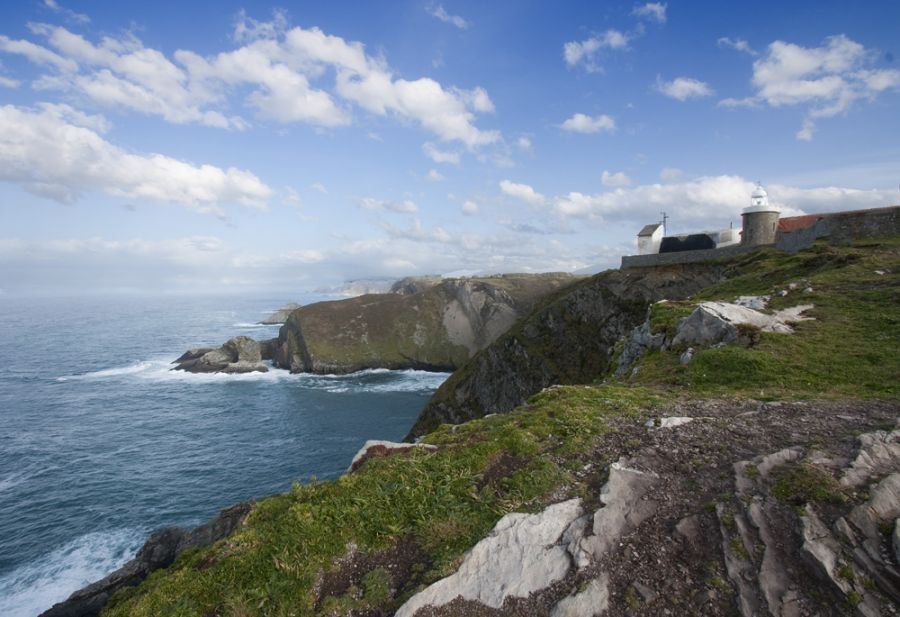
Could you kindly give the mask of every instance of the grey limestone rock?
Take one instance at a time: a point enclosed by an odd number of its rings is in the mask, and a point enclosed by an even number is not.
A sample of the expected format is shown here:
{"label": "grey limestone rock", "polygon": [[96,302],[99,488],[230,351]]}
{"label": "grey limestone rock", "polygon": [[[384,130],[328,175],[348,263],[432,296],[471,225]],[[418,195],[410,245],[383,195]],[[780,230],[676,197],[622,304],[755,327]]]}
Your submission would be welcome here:
{"label": "grey limestone rock", "polygon": [[581,499],[573,499],[552,505],[537,514],[509,513],[500,520],[489,535],[473,547],[467,554],[456,573],[434,583],[408,600],[396,613],[396,617],[412,617],[418,610],[427,606],[440,607],[459,597],[479,602],[494,608],[500,608],[507,597],[525,597],[548,586],[564,577],[570,569],[571,558],[562,539],[568,527],[582,516]]}
{"label": "grey limestone rock", "polygon": [[591,582],[581,591],[568,596],[561,600],[551,611],[550,617],[595,617],[603,614],[609,607],[609,577],[605,572]]}
{"label": "grey limestone rock", "polygon": [[259,324],[266,325],[278,325],[284,323],[293,311],[301,307],[301,305],[297,303],[290,303],[273,312],[270,316],[260,321]]}
{"label": "grey limestone rock", "polygon": [[172,370],[180,370],[197,373],[236,373],[265,372],[269,369],[262,362],[262,356],[260,343],[246,336],[239,336],[231,339],[219,348],[205,348],[190,350],[175,361],[176,367]]}

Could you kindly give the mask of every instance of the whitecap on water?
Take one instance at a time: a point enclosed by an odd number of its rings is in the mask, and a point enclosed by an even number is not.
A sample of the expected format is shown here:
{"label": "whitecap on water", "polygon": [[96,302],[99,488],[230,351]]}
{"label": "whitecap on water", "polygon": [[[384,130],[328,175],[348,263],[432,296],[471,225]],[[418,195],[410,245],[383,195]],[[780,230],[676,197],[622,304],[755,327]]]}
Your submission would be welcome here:
{"label": "whitecap on water", "polygon": [[127,366],[105,369],[78,375],[58,377],[59,382],[87,380],[128,379],[141,379],[159,381],[174,381],[186,383],[225,383],[239,381],[262,381],[271,382],[290,381],[312,389],[318,389],[333,393],[422,392],[437,389],[450,374],[416,370],[370,369],[348,374],[338,375],[292,374],[288,371],[270,366],[267,373],[256,372],[237,374],[215,373],[194,373],[183,371],[173,371],[172,359],[139,361]]}
{"label": "whitecap on water", "polygon": [[0,578],[0,615],[7,617],[33,617],[68,597],[75,591],[107,575],[131,559],[145,539],[146,532],[135,529],[121,529],[116,531],[90,533],[82,536],[5,575]]}

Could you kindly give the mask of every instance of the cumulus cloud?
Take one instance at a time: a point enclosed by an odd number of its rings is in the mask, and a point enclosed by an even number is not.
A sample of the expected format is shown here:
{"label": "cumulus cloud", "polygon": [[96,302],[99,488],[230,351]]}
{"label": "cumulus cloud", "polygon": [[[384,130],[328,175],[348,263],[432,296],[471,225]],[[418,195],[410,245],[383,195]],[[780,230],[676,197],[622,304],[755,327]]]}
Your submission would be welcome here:
{"label": "cumulus cloud", "polygon": [[[627,222],[635,226],[657,220],[661,210],[666,211],[676,229],[687,231],[728,226],[728,222],[739,222],[741,210],[749,205],[749,196],[756,184],[739,176],[723,175],[697,178],[688,182],[644,185],[589,195],[574,191],[551,200],[553,211],[561,217],[587,218],[605,222]],[[780,208],[783,217],[811,213],[888,206],[895,198],[892,192],[875,190],[868,191],[844,187],[803,188],[775,184],[766,186],[772,204]]]}
{"label": "cumulus cloud", "polygon": [[533,145],[531,139],[525,136],[520,136],[516,141],[516,145],[518,149],[524,152],[531,152],[533,149]]}
{"label": "cumulus cloud", "polygon": [[357,200],[358,206],[363,209],[377,211],[389,211],[409,214],[418,212],[418,206],[412,200],[392,201],[381,200],[369,197],[365,197]]}
{"label": "cumulus cloud", "polygon": [[431,143],[427,141],[422,147],[424,153],[433,161],[437,163],[442,163],[459,164],[460,160],[460,156],[458,152],[441,150]]}
{"label": "cumulus cloud", "polygon": [[656,89],[666,96],[680,101],[684,101],[690,98],[698,98],[711,96],[714,92],[710,86],[706,83],[696,79],[685,77],[678,77],[671,81],[665,81],[659,76],[657,76]]}
{"label": "cumulus cloud", "polygon": [[600,132],[613,132],[616,127],[615,119],[605,114],[594,117],[581,113],[576,113],[562,123],[561,128],[567,131],[588,134]]}
{"label": "cumulus cloud", "polygon": [[741,99],[725,99],[720,104],[728,106],[749,106],[763,104],[773,107],[799,106],[804,108],[806,117],[796,136],[801,140],[811,140],[817,119],[832,117],[849,111],[858,101],[873,100],[886,91],[900,89],[900,70],[873,68],[877,54],[842,34],[827,38],[820,47],[806,47],[778,40],[769,45],[764,56],[754,61],[752,83],[756,90],[754,96]]}
{"label": "cumulus cloud", "polygon": [[426,177],[429,181],[434,182],[438,182],[443,181],[447,178],[435,169],[430,169]]}
{"label": "cumulus cloud", "polygon": [[317,182],[310,185],[310,188],[318,192],[323,194],[327,194],[329,192],[328,191],[324,184],[320,183],[321,182]]}
{"label": "cumulus cloud", "polygon": [[127,151],[105,140],[98,132],[106,128],[105,119],[84,114],[64,105],[45,104],[38,110],[7,105],[0,107],[0,179],[18,184],[30,192],[64,202],[75,202],[85,192],[96,191],[122,197],[180,204],[201,212],[222,213],[220,203],[233,203],[256,208],[264,208],[273,191],[251,172],[234,168],[223,169],[212,165],[197,165],[159,154],[138,154]]}
{"label": "cumulus cloud", "polygon": [[734,39],[727,37],[722,37],[718,39],[717,44],[720,48],[729,48],[755,57],[758,54],[749,44],[746,40],[738,38]]}
{"label": "cumulus cloud", "polygon": [[471,200],[466,200],[461,207],[463,214],[469,215],[473,215],[479,213],[479,207],[477,203]]}
{"label": "cumulus cloud", "polygon": [[17,80],[0,75],[0,87],[16,88],[21,84]]}
{"label": "cumulus cloud", "polygon": [[546,198],[541,194],[537,192],[530,186],[526,184],[515,183],[508,180],[502,180],[499,185],[502,192],[505,194],[525,202],[533,206],[540,206],[546,204]]}
{"label": "cumulus cloud", "polygon": [[20,55],[52,70],[32,83],[35,89],[63,90],[99,104],[159,116],[172,123],[199,123],[214,127],[240,129],[248,127],[247,120],[232,112],[234,92],[250,90],[243,102],[262,119],[283,123],[301,122],[329,128],[351,124],[354,106],[379,116],[392,115],[418,124],[442,141],[459,141],[471,149],[498,141],[499,131],[480,129],[475,125],[476,114],[493,112],[494,105],[484,88],[463,89],[445,86],[430,78],[406,79],[397,77],[382,56],[369,56],[363,43],[328,34],[317,28],[288,27],[286,13],[276,11],[271,21],[255,21],[242,12],[237,15],[233,38],[241,46],[206,57],[190,50],[178,50],[170,57],[145,45],[133,34],[104,38],[97,44],[62,27],[45,24],[30,24],[33,35],[45,38],[47,46],[0,36],[0,51]]}
{"label": "cumulus cloud", "polygon": [[608,170],[603,170],[601,177],[601,181],[604,186],[616,188],[627,186],[631,184],[631,178],[629,177],[623,172],[610,173]]}
{"label": "cumulus cloud", "polygon": [[429,14],[443,22],[451,24],[460,29],[466,29],[470,26],[469,22],[462,17],[448,14],[442,5],[439,4],[429,10]]}
{"label": "cumulus cloud", "polygon": [[667,13],[666,15],[667,4],[656,2],[654,3],[648,3],[641,5],[635,6],[632,12],[636,16],[654,21],[661,24],[665,23],[667,20]]}
{"label": "cumulus cloud", "polygon": [[602,51],[607,49],[614,50],[624,49],[628,46],[629,36],[617,30],[609,29],[599,35],[593,36],[583,41],[572,41],[565,43],[563,49],[565,62],[571,68],[582,64],[587,72],[598,72],[603,70],[599,63],[599,56]]}

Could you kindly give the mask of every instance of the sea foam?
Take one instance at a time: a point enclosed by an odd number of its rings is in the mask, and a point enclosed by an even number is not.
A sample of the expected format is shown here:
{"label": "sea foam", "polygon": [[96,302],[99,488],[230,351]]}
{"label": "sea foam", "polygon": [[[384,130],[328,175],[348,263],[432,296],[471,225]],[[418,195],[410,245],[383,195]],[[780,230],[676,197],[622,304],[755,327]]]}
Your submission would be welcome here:
{"label": "sea foam", "polygon": [[146,531],[132,529],[121,529],[116,531],[88,533],[0,577],[0,615],[7,617],[33,617],[68,597],[75,591],[103,577],[123,565],[132,558],[145,539]]}

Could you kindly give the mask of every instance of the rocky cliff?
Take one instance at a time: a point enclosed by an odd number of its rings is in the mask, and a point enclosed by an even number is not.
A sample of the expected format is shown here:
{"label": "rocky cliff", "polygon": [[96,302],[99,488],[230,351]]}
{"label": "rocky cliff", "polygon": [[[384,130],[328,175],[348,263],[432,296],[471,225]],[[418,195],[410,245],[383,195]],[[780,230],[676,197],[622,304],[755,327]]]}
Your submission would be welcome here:
{"label": "rocky cliff", "polygon": [[395,293],[366,295],[346,300],[316,303],[294,310],[282,327],[277,340],[264,347],[276,366],[296,372],[345,373],[371,368],[412,369],[447,371],[453,370],[496,339],[547,295],[577,280],[568,274],[545,274],[541,275],[510,275],[480,278],[445,279],[440,281],[404,280]]}
{"label": "rocky cliff", "polygon": [[663,299],[685,298],[720,280],[724,272],[723,266],[715,264],[693,264],[651,268],[607,271],[566,289],[544,303],[507,333],[474,357],[444,383],[425,407],[407,439],[419,437],[443,422],[458,423],[492,413],[508,412],[525,401],[531,395],[552,384],[590,383],[605,373],[617,341],[642,320],[650,303]]}
{"label": "rocky cliff", "polygon": [[[122,617],[292,614],[313,617],[607,617],[699,615],[869,617],[897,614],[900,603],[900,384],[900,237],[841,247],[822,247],[788,256],[768,248],[703,270],[611,272],[558,293],[488,350],[507,340],[558,341],[560,350],[520,344],[557,375],[589,375],[578,367],[608,367],[589,385],[548,386],[510,412],[436,427],[416,445],[371,443],[340,480],[295,485],[290,492],[257,501],[235,532],[209,546],[185,551],[168,568],[108,598],[103,616]],[[752,296],[770,298],[756,308],[775,320],[806,304],[806,320],[741,332],[747,321],[727,319],[720,306]],[[624,335],[613,356],[625,354],[626,339],[636,342],[620,378],[607,350],[589,337],[603,328],[590,322],[589,301],[601,303],[600,322],[632,321],[638,332],[608,326]],[[724,336],[702,342],[686,364],[675,337],[707,319],[712,302]],[[653,304],[659,285],[680,294],[704,280],[716,281],[686,301]],[[558,338],[523,338],[525,325]],[[519,369],[495,374],[498,389]],[[668,340],[666,345],[637,345],[638,340]]]}

